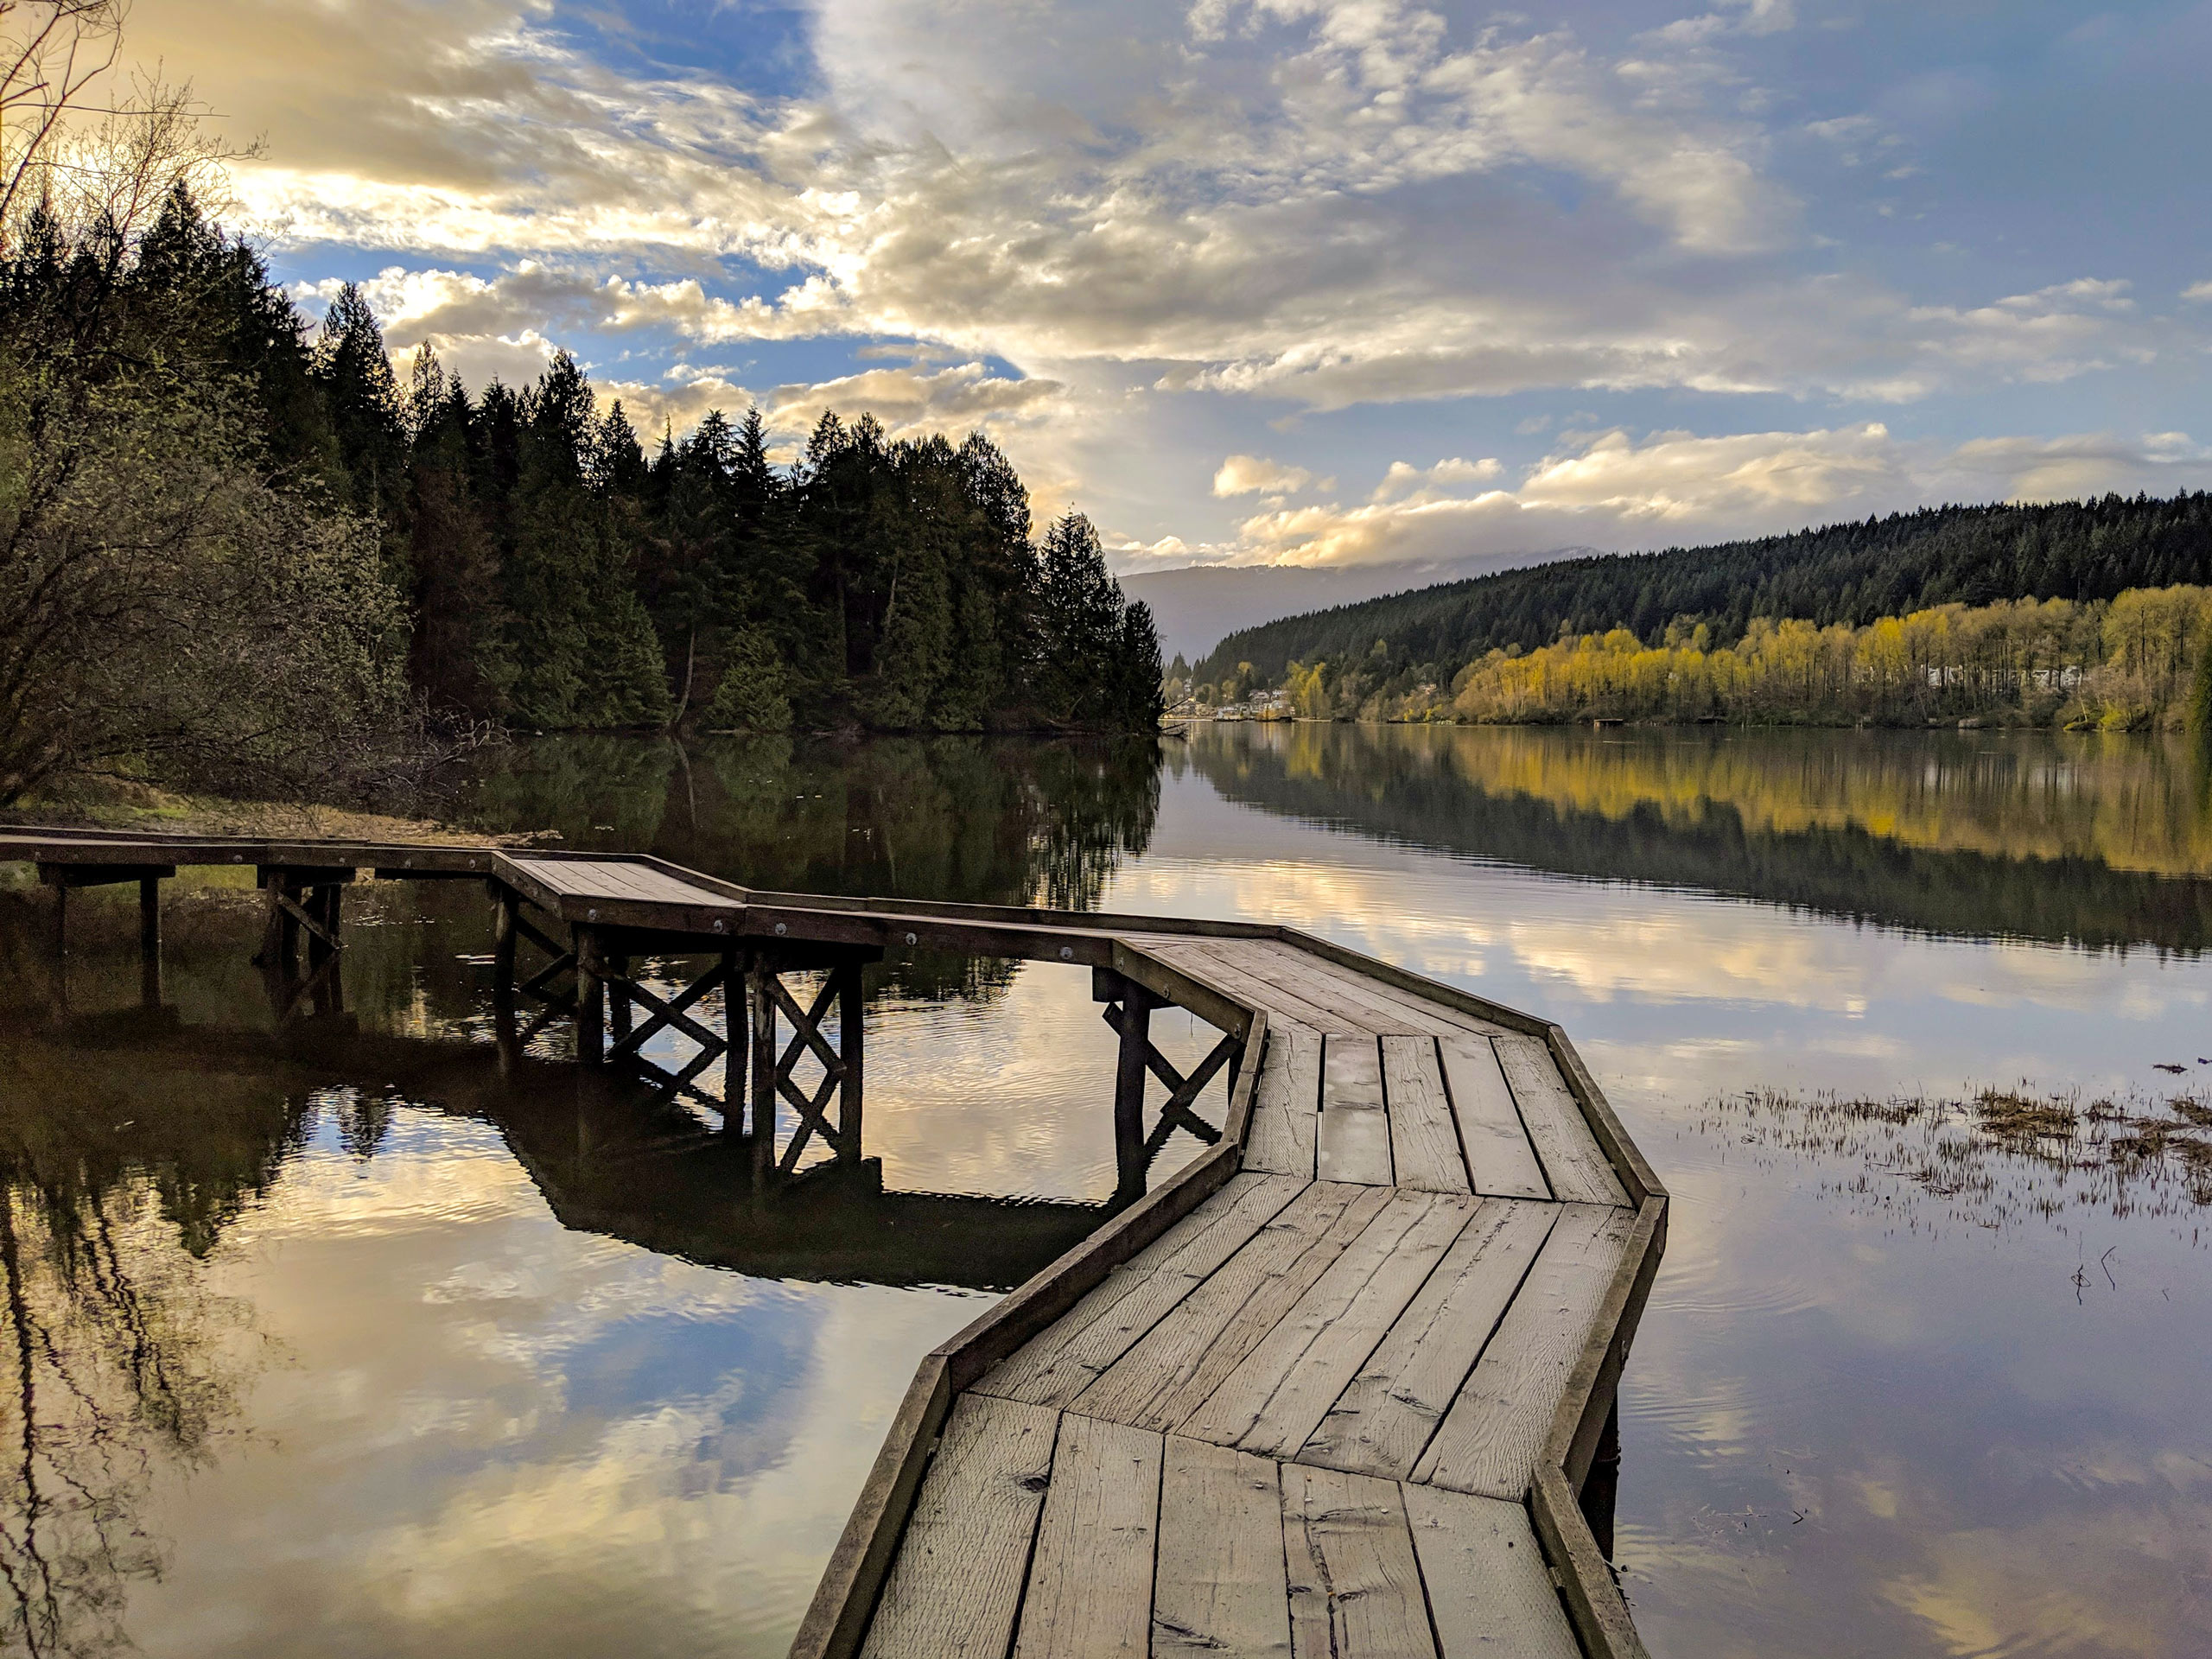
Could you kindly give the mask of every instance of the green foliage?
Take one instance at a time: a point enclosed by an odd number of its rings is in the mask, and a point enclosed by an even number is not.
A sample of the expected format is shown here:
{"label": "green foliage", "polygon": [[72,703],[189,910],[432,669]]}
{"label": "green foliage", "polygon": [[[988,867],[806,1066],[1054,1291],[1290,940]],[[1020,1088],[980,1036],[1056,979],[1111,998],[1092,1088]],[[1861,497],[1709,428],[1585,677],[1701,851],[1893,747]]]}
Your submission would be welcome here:
{"label": "green foliage", "polygon": [[[293,426],[304,359],[257,257],[207,226],[182,195],[173,194],[146,239],[156,257],[134,260],[129,238],[109,220],[74,227],[34,211],[0,259],[0,804],[15,800],[59,772],[89,768],[153,775],[234,792],[329,798],[371,789],[407,728],[404,608],[381,568],[375,521],[346,510],[315,480],[291,475],[276,452],[321,453],[320,439]],[[258,363],[282,395],[272,404],[257,398]]]}
{"label": "green foliage", "polygon": [[1745,637],[1755,618],[1859,626],[1952,602],[1976,607],[2011,598],[2110,600],[2126,588],[2212,582],[2212,495],[2200,493],[2164,499],[2116,498],[2054,505],[1940,508],[1718,546],[1564,560],[1271,622],[1228,636],[1192,672],[1200,681],[1224,677],[1242,658],[1274,674],[1291,660],[1351,663],[1381,645],[1389,678],[1417,664],[1434,665],[1443,680],[1492,650],[1532,651],[1560,639],[1622,628],[1654,645],[1679,620],[1707,627],[1709,645],[1730,645]]}
{"label": "green foliage", "polygon": [[705,722],[709,730],[773,734],[789,730],[792,721],[785,665],[770,641],[759,630],[747,629],[734,636],[726,652],[722,676],[707,711]]}

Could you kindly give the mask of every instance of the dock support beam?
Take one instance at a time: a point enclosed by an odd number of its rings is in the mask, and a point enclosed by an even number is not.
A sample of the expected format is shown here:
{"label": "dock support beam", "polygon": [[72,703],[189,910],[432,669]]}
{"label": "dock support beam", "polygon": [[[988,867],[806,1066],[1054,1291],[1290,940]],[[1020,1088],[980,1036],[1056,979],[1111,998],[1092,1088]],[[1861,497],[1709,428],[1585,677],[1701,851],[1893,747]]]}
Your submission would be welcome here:
{"label": "dock support beam", "polygon": [[[752,1147],[756,1180],[765,1181],[792,1173],[810,1141],[819,1137],[841,1164],[856,1165],[862,1160],[864,963],[877,953],[844,950],[827,958],[824,980],[809,1006],[802,1007],[781,980],[786,969],[822,965],[822,959],[790,963],[764,951],[754,955],[747,970],[745,1002],[749,1032]],[[798,1118],[788,1145],[779,1147],[778,1115],[787,1103]],[[823,1072],[810,1090],[797,1081],[796,1070],[810,1054]],[[836,1011],[836,1042],[833,1046],[825,1031],[833,1003]],[[828,1109],[832,1098],[837,1102],[834,1123]],[[791,1033],[785,1041],[779,1020]]]}
{"label": "dock support beam", "polygon": [[160,876],[149,874],[139,878],[141,981],[142,1004],[148,1008],[157,1008],[162,1005],[163,991],[160,900]]}
{"label": "dock support beam", "polygon": [[[1243,1039],[1234,1032],[1224,1033],[1211,1051],[1187,1077],[1161,1054],[1150,1039],[1150,1014],[1154,1008],[1173,1006],[1170,1001],[1108,968],[1093,969],[1093,1000],[1107,1004],[1102,1016],[1120,1038],[1114,1106],[1117,1174],[1116,1204],[1128,1204],[1144,1194],[1150,1166],[1161,1147],[1177,1129],[1185,1130],[1207,1146],[1218,1142],[1222,1133],[1192,1109],[1197,1099],[1220,1071],[1228,1067],[1232,1086],[1243,1057]],[[1144,1128],[1147,1076],[1158,1077],[1169,1093],[1150,1132]]]}
{"label": "dock support beam", "polygon": [[573,931],[575,976],[575,1044],[577,1062],[586,1065],[599,1065],[605,1059],[606,969],[597,929],[578,925]]}

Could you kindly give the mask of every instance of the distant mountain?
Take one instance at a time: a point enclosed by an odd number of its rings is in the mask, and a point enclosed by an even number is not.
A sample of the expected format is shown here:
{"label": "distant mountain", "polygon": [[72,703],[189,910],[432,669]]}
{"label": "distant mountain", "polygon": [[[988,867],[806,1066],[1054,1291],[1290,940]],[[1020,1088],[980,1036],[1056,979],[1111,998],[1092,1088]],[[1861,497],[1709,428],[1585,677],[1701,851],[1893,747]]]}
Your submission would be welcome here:
{"label": "distant mountain", "polygon": [[1200,683],[1216,679],[1244,660],[1273,677],[1289,661],[1345,663],[1382,645],[1394,671],[1432,664],[1442,678],[1491,649],[1535,648],[1567,635],[1625,628],[1652,641],[1677,617],[1707,622],[1715,645],[1733,643],[1755,616],[1863,626],[1878,618],[1954,601],[1979,606],[2016,598],[2104,600],[2130,588],[2212,582],[2212,493],[2195,493],[2164,499],[2118,498],[2031,505],[1946,506],[1769,537],[1649,553],[1577,556],[1248,626],[1224,638],[1194,670]]}
{"label": "distant mountain", "polygon": [[1120,582],[1127,597],[1149,603],[1160,630],[1164,657],[1171,660],[1179,652],[1194,663],[1228,633],[1278,619],[1588,552],[1587,549],[1571,548],[1516,555],[1486,556],[1456,561],[1413,561],[1351,566],[1191,566],[1124,576]]}

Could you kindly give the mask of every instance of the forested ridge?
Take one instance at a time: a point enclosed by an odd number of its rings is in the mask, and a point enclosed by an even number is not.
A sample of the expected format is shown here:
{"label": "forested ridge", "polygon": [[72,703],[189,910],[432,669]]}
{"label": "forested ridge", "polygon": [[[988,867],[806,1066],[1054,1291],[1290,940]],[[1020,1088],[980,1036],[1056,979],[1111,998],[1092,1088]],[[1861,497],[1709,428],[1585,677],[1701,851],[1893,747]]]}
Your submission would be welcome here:
{"label": "forested ridge", "polygon": [[1529,652],[1566,638],[1624,629],[1656,645],[1673,623],[1704,624],[1715,646],[1742,640],[1757,618],[1857,626],[1951,603],[1978,606],[2018,598],[2108,601],[2126,589],[2212,582],[2212,496],[2198,492],[2165,499],[2117,498],[2037,505],[1944,506],[1751,540],[1640,554],[1592,556],[1516,569],[1271,622],[1229,635],[1192,671],[1193,682],[1220,683],[1246,664],[1272,683],[1294,662],[1344,664],[1377,656],[1377,678],[1417,668],[1441,681],[1492,650]]}
{"label": "forested ridge", "polygon": [[1071,512],[1036,535],[1026,487],[988,437],[890,439],[873,416],[823,413],[795,462],[777,466],[758,410],[642,440],[618,404],[601,411],[582,365],[560,353],[531,385],[466,388],[423,348],[400,384],[368,303],[348,284],[317,327],[271,280],[258,252],[197,207],[207,152],[187,146],[49,171],[0,234],[0,805],[73,772],[106,772],[237,791],[329,797],[374,795],[461,721],[561,729],[1150,730],[1160,709],[1159,646],[1148,609],[1124,601],[1089,520]]}

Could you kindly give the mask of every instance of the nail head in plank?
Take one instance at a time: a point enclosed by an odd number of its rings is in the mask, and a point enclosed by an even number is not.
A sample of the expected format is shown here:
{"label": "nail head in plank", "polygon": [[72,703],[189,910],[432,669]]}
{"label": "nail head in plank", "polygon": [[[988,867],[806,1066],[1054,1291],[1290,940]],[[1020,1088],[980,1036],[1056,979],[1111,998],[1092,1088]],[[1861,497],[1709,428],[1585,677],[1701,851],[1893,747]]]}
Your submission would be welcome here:
{"label": "nail head in plank", "polygon": [[1011,1639],[1037,1522],[1050,1479],[1058,1413],[1052,1408],[970,1395],[955,1400],[937,1455],[924,1481],[862,1650],[864,1659],[901,1659],[916,1654],[1001,1659]]}
{"label": "nail head in plank", "polygon": [[1075,1408],[1087,1414],[1154,1428],[1170,1429],[1206,1399],[1389,1201],[1389,1188],[1318,1182],[1304,1192],[1077,1398]]}
{"label": "nail head in plank", "polygon": [[1271,1021],[1267,1046],[1256,1086],[1253,1117],[1245,1150],[1244,1166],[1249,1170],[1281,1172],[1312,1179],[1315,1175],[1322,1038],[1308,1030],[1277,1027]]}
{"label": "nail head in plank", "polygon": [[1627,1194],[1568,1089],[1547,1045],[1537,1038],[1510,1033],[1493,1039],[1499,1061],[1555,1196],[1562,1201],[1627,1205]]}
{"label": "nail head in plank", "polygon": [[1398,1484],[1344,1472],[1287,1465],[1281,1466],[1284,1536],[1294,1659],[1436,1659],[1417,1560]]}
{"label": "nail head in plank", "polygon": [[1166,1444],[1152,1638],[1154,1659],[1202,1655],[1215,1659],[1288,1659],[1290,1643],[1281,1505],[1277,1465],[1271,1459],[1171,1434]]}
{"label": "nail head in plank", "polygon": [[1637,1211],[1611,1206],[1569,1205],[1561,1212],[1489,1344],[1414,1471],[1416,1481],[1516,1500],[1526,1490],[1573,1369],[1637,1227]]}
{"label": "nail head in plank", "polygon": [[1183,1433],[1268,1455],[1291,1456],[1306,1440],[1438,1264],[1470,1218],[1477,1201],[1469,1197],[1402,1190],[1180,1429]]}
{"label": "nail head in plank", "polygon": [[1377,1040],[1374,1036],[1343,1037],[1332,1035],[1325,1039],[1320,1119],[1317,1130],[1317,1176],[1321,1179],[1390,1185],[1393,1181],[1389,1124],[1382,1084]]}
{"label": "nail head in plank", "polygon": [[1441,1058],[1455,1120],[1460,1135],[1474,1191],[1487,1195],[1544,1199],[1553,1196],[1489,1039],[1477,1036],[1441,1039]]}
{"label": "nail head in plank", "polygon": [[1389,1034],[1381,1039],[1382,1073],[1396,1183],[1404,1188],[1463,1193],[1472,1189],[1447,1100],[1434,1037]]}
{"label": "nail head in plank", "polygon": [[1401,1491],[1443,1659],[1580,1659],[1580,1650],[1527,1514],[1518,1503],[1408,1484]]}
{"label": "nail head in plank", "polygon": [[1452,1247],[1296,1456],[1306,1462],[1399,1479],[1409,1475],[1516,1294],[1559,1212],[1559,1205],[1505,1199],[1484,1199]]}
{"label": "nail head in plank", "polygon": [[1027,1589],[1023,1596],[1013,1659],[1145,1659],[1148,1652],[1157,1523],[1161,1496],[1162,1438],[1160,1434],[1073,1414],[1064,1415]]}
{"label": "nail head in plank", "polygon": [[1241,1174],[1110,1274],[1072,1308],[972,1385],[983,1392],[1034,1403],[1065,1406],[1084,1390],[1174,1306],[1230,1259],[1304,1189],[1297,1178],[1286,1175]]}

